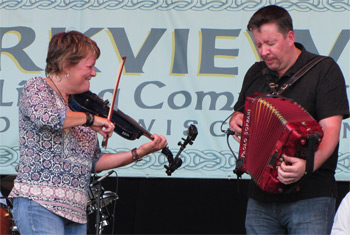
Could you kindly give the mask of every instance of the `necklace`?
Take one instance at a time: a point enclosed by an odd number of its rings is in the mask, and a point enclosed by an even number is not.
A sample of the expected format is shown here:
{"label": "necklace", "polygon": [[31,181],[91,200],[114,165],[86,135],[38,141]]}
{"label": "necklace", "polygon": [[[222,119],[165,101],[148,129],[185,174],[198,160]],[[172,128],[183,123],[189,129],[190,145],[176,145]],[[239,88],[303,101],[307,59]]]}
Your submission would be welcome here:
{"label": "necklace", "polygon": [[65,100],[62,94],[55,83],[51,77],[50,75],[49,78],[55,87],[59,94],[65,102],[66,105],[68,105],[68,101]]}

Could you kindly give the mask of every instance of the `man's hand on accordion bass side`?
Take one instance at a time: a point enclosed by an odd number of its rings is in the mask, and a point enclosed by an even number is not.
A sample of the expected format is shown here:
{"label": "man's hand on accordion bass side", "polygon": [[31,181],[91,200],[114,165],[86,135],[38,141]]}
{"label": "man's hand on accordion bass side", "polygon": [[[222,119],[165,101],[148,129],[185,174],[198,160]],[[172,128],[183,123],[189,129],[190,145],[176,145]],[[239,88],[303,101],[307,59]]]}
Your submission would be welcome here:
{"label": "man's hand on accordion bass side", "polygon": [[230,119],[229,124],[230,130],[234,131],[236,133],[233,136],[234,139],[238,142],[240,142],[240,138],[242,130],[243,120],[243,113],[237,111],[233,113]]}
{"label": "man's hand on accordion bass side", "polygon": [[282,156],[284,160],[280,166],[278,168],[278,177],[277,177],[280,182],[287,185],[290,184],[294,183],[298,181],[304,176],[306,168],[306,161],[303,159],[288,156],[283,154]]}

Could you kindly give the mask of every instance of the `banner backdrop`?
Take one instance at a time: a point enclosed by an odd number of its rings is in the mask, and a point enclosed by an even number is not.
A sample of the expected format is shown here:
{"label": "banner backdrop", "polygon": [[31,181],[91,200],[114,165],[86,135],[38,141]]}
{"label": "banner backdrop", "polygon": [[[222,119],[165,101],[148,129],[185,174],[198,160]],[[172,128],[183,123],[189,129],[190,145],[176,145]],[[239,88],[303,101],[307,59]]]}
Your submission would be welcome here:
{"label": "banner backdrop", "polygon": [[[163,135],[168,139],[169,147],[175,156],[179,150],[178,142],[183,142],[190,124],[195,124],[198,130],[198,135],[192,146],[188,145],[180,156],[183,160],[182,166],[170,177],[221,178],[235,178],[233,172],[235,161],[226,141],[226,136],[221,130],[221,124],[231,114],[239,93],[243,78],[247,70],[255,61],[260,60],[252,42],[251,36],[246,31],[247,22],[254,12],[265,5],[275,4],[285,7],[292,15],[297,41],[303,44],[311,52],[332,57],[340,65],[348,86],[350,82],[350,2],[345,0],[299,1],[198,1],[156,0],[148,1],[126,0],[115,1],[101,0],[53,0],[49,1],[31,0],[0,0],[0,139],[0,174],[16,174],[15,167],[19,162],[18,111],[18,101],[24,83],[30,78],[36,76],[44,76],[45,62],[48,44],[52,35],[60,31],[79,30],[97,42],[102,53],[96,64],[97,76],[91,80],[91,91],[106,99],[111,99],[122,55],[127,57],[123,74],[121,78],[115,107],[132,117],[150,132]],[[167,177],[163,165],[168,162],[162,153],[158,152],[147,157],[142,161],[117,170],[119,176],[134,177]],[[340,139],[339,162],[336,176],[338,180],[350,180],[350,123],[348,119],[343,121]],[[108,143],[106,152],[127,151],[149,140],[145,137],[132,141],[126,140],[115,133]],[[230,148],[238,155],[239,144],[229,137]],[[225,122],[222,128],[226,130],[229,126]],[[350,92],[347,87],[348,97]]]}

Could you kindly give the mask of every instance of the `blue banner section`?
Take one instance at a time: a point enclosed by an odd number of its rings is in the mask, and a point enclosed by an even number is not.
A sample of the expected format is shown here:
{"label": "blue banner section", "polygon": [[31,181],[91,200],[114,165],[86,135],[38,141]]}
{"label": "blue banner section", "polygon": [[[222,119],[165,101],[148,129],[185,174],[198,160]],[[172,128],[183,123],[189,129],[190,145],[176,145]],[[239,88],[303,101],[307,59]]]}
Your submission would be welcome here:
{"label": "blue banner section", "polygon": [[[0,0],[0,170],[1,174],[16,174],[15,167],[19,162],[18,103],[22,86],[30,78],[36,76],[44,76],[45,62],[48,44],[52,35],[58,32],[70,30],[78,30],[95,40],[101,49],[101,55],[96,64],[97,76],[91,80],[91,91],[97,94],[104,99],[111,99],[122,54],[127,57],[124,70],[120,82],[115,106],[134,119],[150,132],[164,135],[168,140],[169,148],[175,156],[179,149],[178,142],[186,137],[188,127],[192,124],[197,125],[198,133],[197,139],[180,154],[184,164],[171,177],[206,178],[234,178],[235,159],[229,149],[225,134],[220,130],[229,128],[224,120],[231,114],[239,93],[245,73],[255,61],[260,60],[246,27],[249,19],[254,12],[265,5],[275,4],[286,8],[292,15],[297,41],[301,43],[311,52],[332,57],[340,66],[346,80],[348,97],[350,93],[350,5],[349,1],[271,1],[174,1],[97,0],[87,1],[83,0],[49,1],[34,0],[30,1],[18,0],[14,1]],[[141,162],[117,169],[120,176],[135,177],[166,177],[164,166],[167,161],[164,155],[158,152],[145,157]],[[340,141],[339,157],[336,180],[350,180],[350,120],[343,120]],[[146,136],[134,141],[129,141],[115,134],[109,141],[107,152],[127,151],[147,141]],[[237,156],[239,145],[231,137],[229,143]]]}

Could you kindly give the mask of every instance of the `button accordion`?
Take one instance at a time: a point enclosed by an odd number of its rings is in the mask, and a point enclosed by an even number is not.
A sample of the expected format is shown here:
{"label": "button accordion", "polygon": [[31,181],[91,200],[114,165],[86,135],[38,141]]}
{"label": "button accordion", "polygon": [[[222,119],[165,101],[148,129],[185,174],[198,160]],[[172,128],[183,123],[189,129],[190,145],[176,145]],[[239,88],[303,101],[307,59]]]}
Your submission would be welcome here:
{"label": "button accordion", "polygon": [[259,187],[264,191],[271,193],[278,193],[287,192],[290,187],[281,183],[277,178],[277,169],[283,160],[282,154],[305,159],[312,155],[312,169],[313,165],[314,152],[316,151],[323,136],[323,132],[321,127],[317,121],[303,108],[292,100],[285,98],[256,94],[246,98],[239,153],[239,156],[236,165],[235,173],[241,174],[245,173],[249,174]]}

